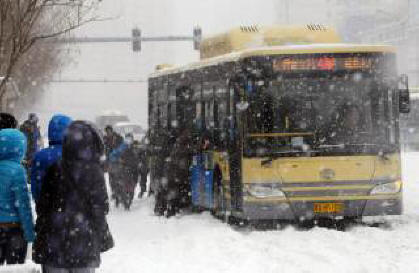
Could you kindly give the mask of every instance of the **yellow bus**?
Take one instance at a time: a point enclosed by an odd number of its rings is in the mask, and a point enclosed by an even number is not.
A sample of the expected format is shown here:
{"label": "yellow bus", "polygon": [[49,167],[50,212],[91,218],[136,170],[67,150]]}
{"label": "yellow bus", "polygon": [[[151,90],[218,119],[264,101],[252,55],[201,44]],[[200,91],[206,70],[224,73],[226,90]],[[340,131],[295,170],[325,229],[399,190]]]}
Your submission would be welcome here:
{"label": "yellow bus", "polygon": [[149,77],[149,122],[151,145],[156,152],[151,165],[152,184],[160,184],[165,182],[164,159],[169,153],[171,138],[184,128],[190,128],[197,142],[205,136],[211,144],[196,149],[190,164],[190,192],[193,206],[210,210],[216,215],[248,220],[274,219],[283,220],[302,220],[345,217],[356,218],[375,215],[398,215],[402,213],[402,188],[399,140],[399,113],[409,112],[409,97],[407,79],[398,77],[396,70],[396,51],[392,46],[347,44],[340,43],[337,33],[326,26],[241,27],[203,41],[201,47],[201,61],[178,67],[164,66]]}

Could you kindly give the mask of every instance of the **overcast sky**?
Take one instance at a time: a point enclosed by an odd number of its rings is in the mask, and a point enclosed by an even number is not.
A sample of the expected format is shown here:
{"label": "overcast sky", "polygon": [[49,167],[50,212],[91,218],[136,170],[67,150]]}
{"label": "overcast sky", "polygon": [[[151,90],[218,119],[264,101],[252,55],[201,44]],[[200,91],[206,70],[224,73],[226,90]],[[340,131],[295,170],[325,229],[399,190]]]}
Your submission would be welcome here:
{"label": "overcast sky", "polygon": [[[102,16],[113,20],[92,23],[78,30],[75,34],[79,36],[130,36],[132,27],[140,27],[143,36],[176,35],[192,35],[193,27],[197,25],[201,26],[204,36],[220,33],[241,25],[268,25],[286,23],[287,19],[292,24],[320,23],[332,25],[338,13],[332,5],[334,0],[289,0],[287,6],[285,1],[275,0],[102,0],[102,4],[98,13]],[[69,79],[139,79],[146,80],[156,65],[161,63],[182,64],[198,60],[200,54],[193,50],[192,42],[178,42],[174,43],[143,43],[141,52],[133,53],[129,43],[123,43],[70,45],[69,49],[73,52],[74,62],[60,71],[56,78]],[[129,114],[132,119],[146,126],[147,122],[147,85],[143,83],[119,85],[108,83],[96,84],[51,84],[47,89],[43,101],[27,111],[41,112],[45,118],[56,112],[69,113],[76,118],[92,119],[102,111],[112,109],[117,109]]]}
{"label": "overcast sky", "polygon": [[[241,25],[271,25],[277,23],[286,23],[286,17],[293,24],[318,23],[330,23],[330,11],[327,7],[328,0],[289,0],[288,17],[285,8],[285,2],[276,0],[104,0],[98,12],[102,17],[115,19],[102,22],[92,23],[78,30],[75,34],[79,36],[129,36],[133,27],[137,25],[142,31],[143,36],[176,35],[192,35],[193,27],[197,25],[201,26],[204,36],[220,33]],[[175,43],[143,43],[141,52],[133,53],[129,43],[72,45],[68,48],[73,52],[74,62],[60,71],[56,77],[64,79],[106,79],[110,80],[139,79],[146,80],[156,65],[161,63],[182,64],[198,60],[200,54],[193,50],[192,42],[177,42]],[[108,83],[81,83],[69,84],[61,83],[48,86],[42,101],[29,110],[40,113],[45,125],[53,113],[60,112],[67,113],[75,118],[92,120],[103,111],[116,109],[128,114],[133,120],[147,127],[147,83],[122,84]]]}

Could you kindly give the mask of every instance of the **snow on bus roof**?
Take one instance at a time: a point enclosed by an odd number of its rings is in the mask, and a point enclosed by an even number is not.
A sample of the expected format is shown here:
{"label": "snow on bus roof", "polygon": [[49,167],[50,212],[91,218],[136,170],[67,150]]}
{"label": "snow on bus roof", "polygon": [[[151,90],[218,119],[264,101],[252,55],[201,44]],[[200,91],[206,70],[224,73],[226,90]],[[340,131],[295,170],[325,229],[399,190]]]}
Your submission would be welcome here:
{"label": "snow on bus roof", "polygon": [[180,73],[195,69],[217,65],[226,62],[233,62],[247,57],[275,55],[296,54],[336,53],[368,53],[379,52],[396,53],[396,47],[388,45],[348,44],[344,43],[334,43],[332,44],[314,44],[292,45],[271,46],[267,46],[243,50],[222,55],[181,66],[175,66],[162,69],[151,74],[149,78],[153,78],[174,73]]}

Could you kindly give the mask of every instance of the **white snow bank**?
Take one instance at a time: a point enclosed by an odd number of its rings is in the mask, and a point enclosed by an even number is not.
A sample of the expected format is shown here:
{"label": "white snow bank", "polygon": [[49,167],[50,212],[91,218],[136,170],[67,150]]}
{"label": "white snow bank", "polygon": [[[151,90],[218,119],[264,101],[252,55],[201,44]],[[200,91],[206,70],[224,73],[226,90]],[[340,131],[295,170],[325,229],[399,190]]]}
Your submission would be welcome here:
{"label": "white snow bank", "polygon": [[[324,273],[349,272],[367,273],[372,272],[419,272],[419,177],[418,173],[419,153],[413,153],[404,155],[403,166],[403,175],[405,179],[404,194],[405,212],[403,216],[386,218],[390,227],[378,228],[358,226],[346,232],[342,232],[323,228],[316,228],[306,231],[300,231],[292,227],[276,231],[238,231],[204,213],[199,215],[189,215],[167,219],[153,216],[152,199],[136,200],[130,212],[114,208],[108,220],[116,242],[116,247],[102,256],[102,265],[98,272],[114,273],[139,272],[145,273],[174,272],[190,273],[223,272],[257,273],[300,272],[320,272]],[[36,266],[32,264],[10,268],[1,268],[0,272],[27,272]]]}

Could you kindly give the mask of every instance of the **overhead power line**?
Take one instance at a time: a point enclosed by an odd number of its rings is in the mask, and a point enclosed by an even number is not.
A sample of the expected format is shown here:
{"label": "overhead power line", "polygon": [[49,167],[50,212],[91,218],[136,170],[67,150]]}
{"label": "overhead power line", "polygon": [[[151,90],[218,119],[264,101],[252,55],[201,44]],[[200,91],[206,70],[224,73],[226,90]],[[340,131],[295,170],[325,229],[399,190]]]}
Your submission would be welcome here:
{"label": "overhead power line", "polygon": [[48,82],[57,83],[146,83],[147,81],[148,80],[140,79],[93,79],[72,79],[69,78],[65,79],[53,79]]}

